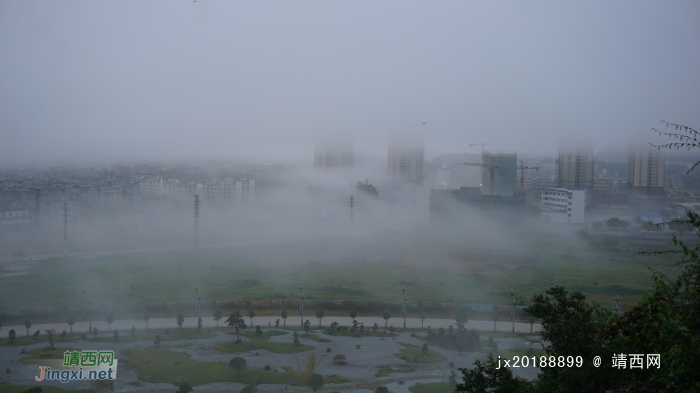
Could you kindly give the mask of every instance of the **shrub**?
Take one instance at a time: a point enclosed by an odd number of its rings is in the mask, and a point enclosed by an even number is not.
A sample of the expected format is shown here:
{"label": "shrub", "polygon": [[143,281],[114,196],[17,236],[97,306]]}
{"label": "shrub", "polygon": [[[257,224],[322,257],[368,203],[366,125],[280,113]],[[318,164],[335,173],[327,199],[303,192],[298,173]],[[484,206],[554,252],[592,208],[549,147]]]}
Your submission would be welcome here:
{"label": "shrub", "polygon": [[359,345],[360,344],[356,345],[356,349],[360,349],[362,347]]}
{"label": "shrub", "polygon": [[326,349],[326,352],[329,353],[331,352],[331,348],[330,347]]}
{"label": "shrub", "polygon": [[265,365],[264,368],[264,370],[269,371],[271,370],[271,366],[269,365]]}

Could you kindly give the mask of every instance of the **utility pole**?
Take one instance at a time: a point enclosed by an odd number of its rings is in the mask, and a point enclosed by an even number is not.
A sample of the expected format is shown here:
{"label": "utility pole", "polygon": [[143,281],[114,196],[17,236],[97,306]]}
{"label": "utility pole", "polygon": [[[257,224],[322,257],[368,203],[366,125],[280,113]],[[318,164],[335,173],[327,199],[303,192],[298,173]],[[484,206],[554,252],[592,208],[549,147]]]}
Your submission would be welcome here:
{"label": "utility pole", "polygon": [[406,302],[408,297],[406,293],[406,289],[408,289],[404,286],[403,288],[402,286],[402,294],[403,314],[403,324],[404,330],[406,327]]}
{"label": "utility pole", "polygon": [[195,294],[195,305],[196,317],[199,318],[199,301],[200,297],[199,293],[199,289],[197,285],[196,284],[194,288]]}
{"label": "utility pole", "polygon": [[39,219],[40,199],[40,189],[36,187],[35,192],[35,201],[34,199],[35,205],[35,224],[38,229],[39,223]]}
{"label": "utility pole", "polygon": [[88,292],[84,289],[83,288],[82,293],[84,300],[87,300],[89,311],[89,333],[92,333],[92,323],[91,308],[93,300],[88,296]]}
{"label": "utility pole", "polygon": [[350,198],[349,202],[350,210],[350,235],[352,232],[352,228],[354,212],[354,207],[355,203],[354,196],[351,195]]}
{"label": "utility pole", "polygon": [[64,256],[67,256],[67,235],[68,228],[67,224],[68,214],[67,204],[69,203],[64,203],[64,216],[63,214],[64,222]]}
{"label": "utility pole", "polygon": [[305,297],[303,292],[304,286],[300,284],[299,287],[300,308],[301,322],[301,326],[303,327],[304,320],[303,313],[304,299]]}
{"label": "utility pole", "polygon": [[200,206],[199,195],[195,193],[194,206],[194,248],[197,249],[199,248],[199,224]]}
{"label": "utility pole", "polygon": [[514,315],[515,305],[515,301],[514,294],[515,296],[515,291],[513,288],[511,291],[511,301],[512,305],[511,310],[512,328],[512,332],[514,333]]}

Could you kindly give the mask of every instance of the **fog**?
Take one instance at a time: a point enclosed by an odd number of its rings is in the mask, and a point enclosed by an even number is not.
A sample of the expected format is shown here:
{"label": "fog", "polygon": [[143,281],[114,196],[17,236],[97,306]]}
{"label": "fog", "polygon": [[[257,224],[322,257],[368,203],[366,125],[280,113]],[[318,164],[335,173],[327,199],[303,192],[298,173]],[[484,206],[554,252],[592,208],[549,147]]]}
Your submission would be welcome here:
{"label": "fog", "polygon": [[352,134],[356,154],[385,158],[388,134],[398,131],[424,132],[427,160],[444,153],[479,153],[470,143],[516,142],[520,153],[554,154],[558,136],[569,133],[592,137],[596,147],[625,146],[631,133],[648,131],[662,120],[691,125],[699,123],[700,76],[697,72],[700,5],[696,2],[587,2],[583,4],[532,1],[474,2],[304,2],[298,3],[199,1],[58,2],[38,1],[0,1],[0,166],[43,162],[112,163],[119,161],[206,158],[260,159],[310,164],[317,135],[341,132]]}

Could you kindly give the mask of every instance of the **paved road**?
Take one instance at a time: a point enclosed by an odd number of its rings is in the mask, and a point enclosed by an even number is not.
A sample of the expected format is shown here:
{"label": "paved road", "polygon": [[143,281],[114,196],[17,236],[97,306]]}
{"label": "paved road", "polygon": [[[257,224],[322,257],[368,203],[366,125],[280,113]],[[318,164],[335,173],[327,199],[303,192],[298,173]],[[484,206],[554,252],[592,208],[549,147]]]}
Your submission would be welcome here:
{"label": "paved road", "polygon": [[[117,320],[112,323],[111,328],[122,331],[130,329],[134,327],[138,330],[144,330],[148,324],[148,329],[169,329],[178,327],[175,317],[169,318],[156,318],[149,320],[147,324],[143,320]],[[53,328],[56,332],[70,331],[70,327],[65,323],[46,323],[33,325],[29,333],[39,330],[43,331]],[[423,323],[423,327],[435,329],[442,327],[446,328],[451,325],[456,326],[454,320],[446,319],[426,319]],[[264,328],[270,326],[274,327],[275,320],[280,319],[280,325],[284,324],[280,317],[261,316],[253,318],[253,325],[259,325]],[[482,331],[493,331],[494,323],[490,321],[468,321],[467,328]],[[358,321],[364,323],[365,327],[370,327],[376,323],[381,327],[385,327],[385,321],[380,317],[358,317]],[[341,317],[331,316],[322,319],[324,327],[333,322],[337,322],[342,325],[351,325],[352,319],[348,317]],[[73,327],[73,333],[89,332],[89,321],[75,323]],[[513,326],[510,321],[497,322],[497,331],[504,332],[511,332]],[[531,331],[529,323],[515,322],[515,332],[525,333]],[[3,330],[15,329],[20,337],[26,333],[26,328],[22,325],[4,325]],[[421,328],[421,321],[417,318],[406,318],[406,328]],[[92,325],[102,332],[109,330],[109,325],[103,320],[94,320]],[[197,324],[197,319],[193,317],[185,318],[183,328],[195,328]],[[397,328],[403,327],[403,318],[390,318],[387,323]],[[300,316],[287,318],[287,327],[300,326]],[[216,322],[208,315],[202,321],[205,328],[216,326]],[[313,326],[318,326],[318,318],[312,317],[304,319],[310,320]],[[533,332],[537,331],[542,327],[538,324],[533,324]],[[219,321],[219,326],[224,326],[225,317]],[[250,319],[246,317],[246,323],[250,325]]]}

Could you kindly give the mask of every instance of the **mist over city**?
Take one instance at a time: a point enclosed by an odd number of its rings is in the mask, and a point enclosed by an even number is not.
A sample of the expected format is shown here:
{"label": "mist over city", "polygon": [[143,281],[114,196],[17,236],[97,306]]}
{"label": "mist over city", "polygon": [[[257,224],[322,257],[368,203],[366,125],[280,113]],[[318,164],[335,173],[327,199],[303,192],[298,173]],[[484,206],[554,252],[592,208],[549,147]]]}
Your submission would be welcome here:
{"label": "mist over city", "polygon": [[[699,355],[678,356],[699,341],[697,285],[700,212],[699,72],[700,5],[694,2],[396,2],[236,2],[190,0],[164,2],[0,1],[0,385],[0,392],[164,392],[349,391],[387,393],[483,392],[498,388],[513,392],[684,391],[697,390]],[[119,362],[109,365],[109,377],[70,377],[69,351],[110,351]],[[655,331],[651,320],[664,320],[671,329]],[[641,330],[656,338],[629,339]],[[631,355],[644,353],[643,368]]]}

